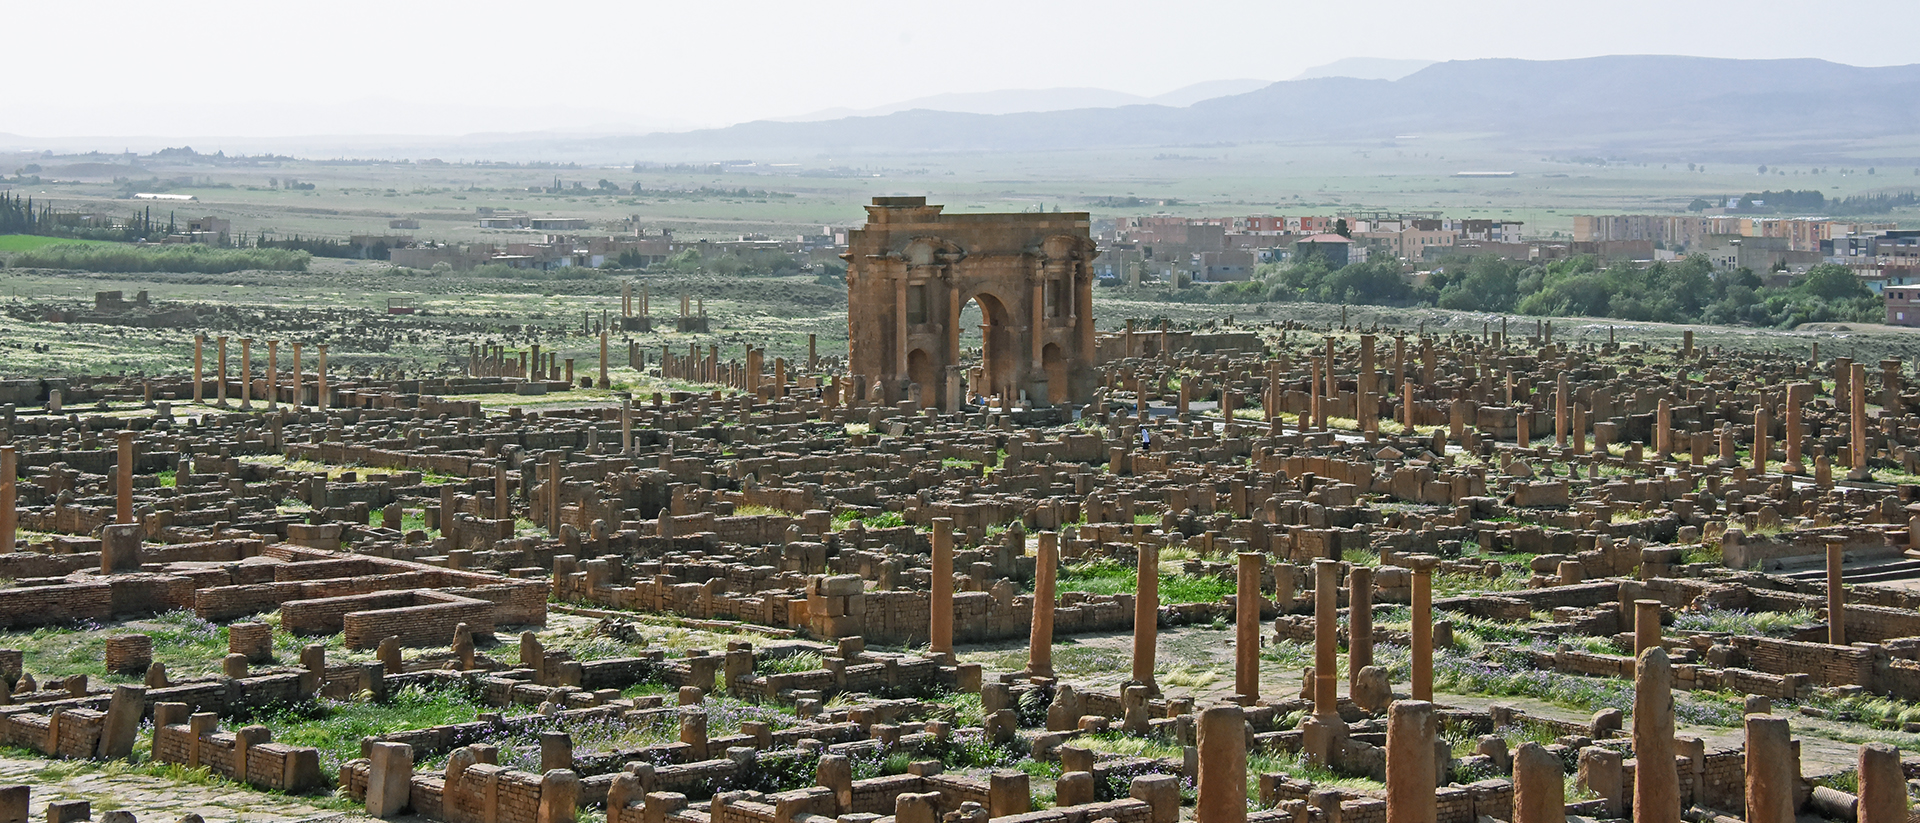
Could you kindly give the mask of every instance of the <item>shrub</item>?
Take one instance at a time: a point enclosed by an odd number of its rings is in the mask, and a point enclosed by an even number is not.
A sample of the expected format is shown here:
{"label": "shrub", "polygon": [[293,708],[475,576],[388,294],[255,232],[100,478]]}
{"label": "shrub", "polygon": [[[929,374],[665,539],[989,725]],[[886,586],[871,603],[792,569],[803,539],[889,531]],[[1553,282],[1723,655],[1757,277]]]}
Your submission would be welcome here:
{"label": "shrub", "polygon": [[312,255],[307,252],[282,249],[223,249],[195,244],[157,246],[60,244],[22,252],[14,257],[14,264],[21,267],[80,270],[109,273],[172,272],[216,274],[247,270],[305,272]]}

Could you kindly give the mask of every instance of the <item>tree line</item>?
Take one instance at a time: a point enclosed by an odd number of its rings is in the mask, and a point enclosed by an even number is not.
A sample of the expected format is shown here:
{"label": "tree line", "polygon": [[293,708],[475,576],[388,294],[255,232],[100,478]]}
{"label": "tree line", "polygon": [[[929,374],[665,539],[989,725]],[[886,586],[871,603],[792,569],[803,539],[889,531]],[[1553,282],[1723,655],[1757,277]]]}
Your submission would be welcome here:
{"label": "tree line", "polygon": [[119,227],[86,226],[88,214],[58,211],[45,202],[36,204],[31,196],[22,197],[9,191],[0,191],[0,234],[16,234],[127,242],[143,240],[161,233],[172,233],[176,225],[170,212],[164,226],[155,223],[150,205]]}
{"label": "tree line", "polygon": [[1846,266],[1824,263],[1785,283],[1772,282],[1747,269],[1716,271],[1704,255],[1645,265],[1622,263],[1604,265],[1596,256],[1578,256],[1541,263],[1520,262],[1484,255],[1449,258],[1418,282],[1403,275],[1399,261],[1391,257],[1334,268],[1318,257],[1290,264],[1263,264],[1249,281],[1200,286],[1166,292],[1169,301],[1197,303],[1306,302],[1435,307],[1462,311],[1507,312],[1540,316],[1582,316],[1675,323],[1702,323],[1790,328],[1809,322],[1880,322],[1884,316],[1883,302]]}
{"label": "tree line", "polygon": [[[1830,200],[1818,189],[1790,190],[1749,192],[1737,199],[1737,207],[1744,211],[1760,211],[1776,213],[1823,214],[1831,216],[1854,216],[1887,214],[1896,208],[1920,204],[1920,194],[1915,191],[1867,193]],[[1696,212],[1715,207],[1729,199],[1723,196],[1706,197],[1695,198],[1688,208]]]}

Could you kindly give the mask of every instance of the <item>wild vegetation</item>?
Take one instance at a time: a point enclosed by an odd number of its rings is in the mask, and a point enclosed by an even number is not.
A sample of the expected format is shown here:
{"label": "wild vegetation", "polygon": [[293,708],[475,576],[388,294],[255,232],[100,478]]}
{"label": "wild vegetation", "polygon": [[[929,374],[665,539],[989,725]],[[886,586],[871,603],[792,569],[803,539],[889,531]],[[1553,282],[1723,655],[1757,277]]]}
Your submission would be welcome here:
{"label": "wild vegetation", "polygon": [[1704,255],[1695,255],[1676,262],[1603,264],[1592,255],[1532,264],[1485,256],[1445,260],[1418,286],[1401,275],[1399,262],[1390,258],[1332,268],[1320,257],[1295,263],[1262,265],[1252,280],[1169,292],[1166,299],[1187,302],[1232,303],[1287,301],[1433,307],[1452,310],[1506,312],[1537,316],[1589,316],[1641,321],[1792,328],[1808,322],[1877,322],[1884,312],[1881,302],[1844,265],[1818,264],[1788,285],[1772,285],[1752,271],[1717,272]]}
{"label": "wild vegetation", "polygon": [[110,273],[170,272],[220,274],[251,270],[293,272],[305,272],[312,256],[309,252],[280,249],[226,249],[197,244],[183,244],[154,246],[61,244],[27,250],[14,256],[11,264],[18,267],[60,269]]}

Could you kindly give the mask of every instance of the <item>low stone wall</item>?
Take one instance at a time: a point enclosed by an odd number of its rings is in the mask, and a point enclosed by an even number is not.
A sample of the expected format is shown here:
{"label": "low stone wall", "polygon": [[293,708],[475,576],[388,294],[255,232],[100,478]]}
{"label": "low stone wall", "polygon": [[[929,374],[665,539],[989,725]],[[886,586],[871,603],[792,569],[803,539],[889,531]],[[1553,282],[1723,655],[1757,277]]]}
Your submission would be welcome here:
{"label": "low stone wall", "polygon": [[189,714],[185,704],[163,703],[155,707],[152,757],[156,762],[175,763],[191,768],[207,768],[212,774],[263,789],[291,793],[303,792],[324,785],[318,750],[310,747],[294,747],[272,743],[270,730],[263,726],[251,726],[232,732],[219,732],[218,716],[211,713]]}

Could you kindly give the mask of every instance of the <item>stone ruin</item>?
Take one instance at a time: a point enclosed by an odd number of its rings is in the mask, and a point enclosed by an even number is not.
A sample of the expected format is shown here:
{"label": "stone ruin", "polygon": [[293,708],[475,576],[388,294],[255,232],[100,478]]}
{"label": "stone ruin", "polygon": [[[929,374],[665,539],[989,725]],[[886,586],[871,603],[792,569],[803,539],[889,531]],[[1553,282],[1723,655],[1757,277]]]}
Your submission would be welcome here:
{"label": "stone ruin", "polygon": [[[1843,358],[1555,342],[1550,324],[1516,336],[1503,320],[1474,335],[1276,324],[1216,331],[1129,328],[1097,339],[1091,403],[1022,404],[993,389],[942,408],[888,374],[856,374],[827,361],[664,351],[651,369],[708,386],[582,408],[492,413],[460,396],[577,386],[552,354],[472,348],[465,376],[415,380],[328,379],[323,359],[260,363],[243,340],[240,368],[91,389],[132,415],[63,411],[57,395],[0,408],[0,628],[122,623],[104,649],[115,684],[28,670],[22,649],[0,650],[0,741],[53,758],[151,758],[278,792],[337,791],[379,818],[410,813],[452,823],[561,823],[596,808],[612,823],[1086,822],[1517,823],[1587,819],[1907,822],[1920,761],[1883,742],[1856,746],[1844,789],[1802,764],[1800,716],[1912,740],[1920,725],[1820,707],[1854,697],[1920,702],[1920,399],[1894,360],[1873,371]],[[402,689],[464,694],[492,708],[472,721],[365,737],[357,758],[330,764],[316,749],[276,743],[264,708],[387,700]],[[1627,697],[1580,720],[1462,698],[1461,668],[1571,678]],[[538,630],[557,613],[593,619],[612,638],[668,623],[735,632],[723,648],[587,656],[545,647]],[[159,665],[140,619],[181,610],[229,626],[218,675],[179,677]],[[1167,676],[1165,634],[1231,625],[1231,687],[1200,695]],[[1055,656],[1055,641],[1118,635],[1131,644],[1129,670],[1093,679]],[[1682,732],[1679,701],[1737,694],[1738,741]],[[1070,576],[1088,568],[1131,570],[1118,593],[1073,591]],[[1715,629],[1701,615],[1804,615],[1762,632]],[[1012,642],[1026,650],[1017,670],[962,659],[985,644]],[[1262,653],[1296,647],[1313,663],[1296,678],[1262,670]],[[0,819],[25,819],[28,790],[0,788]],[[1162,597],[1166,582],[1215,586],[1225,596]],[[507,739],[538,739],[538,762],[504,758]],[[643,743],[575,746],[613,729]],[[334,637],[362,663],[296,638]],[[517,659],[487,654],[519,633]]]}

